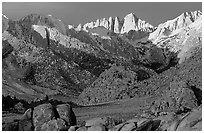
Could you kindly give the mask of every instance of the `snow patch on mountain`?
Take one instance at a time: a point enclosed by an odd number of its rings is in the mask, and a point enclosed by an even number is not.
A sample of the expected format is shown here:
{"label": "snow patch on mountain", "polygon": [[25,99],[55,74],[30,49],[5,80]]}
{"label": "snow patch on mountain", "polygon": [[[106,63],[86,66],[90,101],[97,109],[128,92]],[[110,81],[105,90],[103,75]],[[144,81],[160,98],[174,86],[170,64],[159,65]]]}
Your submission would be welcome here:
{"label": "snow patch on mountain", "polygon": [[45,31],[46,26],[32,25],[32,28],[42,36],[44,40],[46,37],[46,29]]}
{"label": "snow patch on mountain", "polygon": [[160,42],[162,39],[172,35],[173,34],[178,33],[180,29],[189,25],[192,23],[202,15],[202,12],[200,11],[196,11],[192,12],[186,12],[182,14],[176,18],[168,21],[159,25],[158,27],[154,32],[150,33],[149,37],[148,39],[152,41],[156,44]]}

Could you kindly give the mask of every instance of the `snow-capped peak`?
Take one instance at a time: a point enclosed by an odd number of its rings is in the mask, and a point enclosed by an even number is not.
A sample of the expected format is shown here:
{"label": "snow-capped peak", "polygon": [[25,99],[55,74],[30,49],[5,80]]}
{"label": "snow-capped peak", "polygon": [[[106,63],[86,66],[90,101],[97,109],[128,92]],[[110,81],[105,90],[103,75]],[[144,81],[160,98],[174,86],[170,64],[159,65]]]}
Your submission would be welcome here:
{"label": "snow-capped peak", "polygon": [[149,36],[149,40],[151,40],[155,43],[159,42],[160,39],[164,37],[166,37],[170,35],[174,32],[178,30],[191,24],[192,23],[202,15],[202,12],[200,11],[196,11],[192,12],[187,12],[183,13],[179,16],[174,19],[166,21],[165,23],[160,24],[156,30],[152,33]]}

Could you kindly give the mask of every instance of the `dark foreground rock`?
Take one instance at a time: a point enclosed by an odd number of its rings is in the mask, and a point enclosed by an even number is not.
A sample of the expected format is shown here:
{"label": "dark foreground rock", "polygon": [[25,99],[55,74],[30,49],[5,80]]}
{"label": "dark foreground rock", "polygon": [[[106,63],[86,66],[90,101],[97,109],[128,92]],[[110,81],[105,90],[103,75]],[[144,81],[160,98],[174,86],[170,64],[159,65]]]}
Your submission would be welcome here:
{"label": "dark foreground rock", "polygon": [[55,107],[51,104],[50,103],[46,103],[37,106],[32,109],[31,108],[25,111],[25,112],[20,119],[14,120],[14,122],[8,123],[3,125],[2,129],[5,131],[34,131],[32,130],[39,131],[57,131],[68,130],[70,126],[73,126],[77,124],[76,121],[76,117],[73,111],[71,106],[69,104],[65,104],[57,105],[57,107]]}
{"label": "dark foreground rock", "polygon": [[59,115],[59,117],[63,119],[67,124],[67,125],[72,126],[76,125],[77,124],[76,121],[76,117],[73,111],[71,106],[68,104],[60,104],[62,105],[57,105],[56,109]]}
{"label": "dark foreground rock", "polygon": [[136,116],[133,118],[128,120],[124,120],[120,118],[104,117],[93,118],[86,121],[82,125],[77,125],[76,121],[76,117],[70,105],[66,104],[57,105],[55,108],[51,103],[46,103],[38,106],[33,109],[28,109],[23,115],[20,119],[10,123],[4,124],[2,130],[7,131],[34,131],[32,130],[39,131],[202,131],[202,107],[200,106],[186,113],[179,114],[172,112],[168,113],[164,113],[156,117],[154,114],[146,115],[141,114]]}

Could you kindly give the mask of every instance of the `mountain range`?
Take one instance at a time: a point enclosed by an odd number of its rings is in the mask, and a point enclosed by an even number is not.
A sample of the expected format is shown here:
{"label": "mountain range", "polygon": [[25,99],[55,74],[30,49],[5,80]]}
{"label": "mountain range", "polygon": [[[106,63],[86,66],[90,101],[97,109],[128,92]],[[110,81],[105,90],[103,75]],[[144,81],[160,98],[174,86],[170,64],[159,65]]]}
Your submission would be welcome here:
{"label": "mountain range", "polygon": [[[83,25],[79,24],[78,26],[70,25],[65,25],[61,20],[56,18],[51,15],[46,16],[37,14],[31,14],[16,21],[11,20],[2,14],[2,48],[3,66],[2,64],[3,87],[2,91],[4,96],[9,96],[32,100],[47,95],[54,97],[58,96],[67,97],[74,101],[79,100],[79,104],[89,103],[93,104],[118,99],[118,97],[124,98],[130,96],[122,96],[121,92],[134,89],[135,83],[140,83],[161,73],[176,65],[181,64],[191,57],[192,57],[195,50],[201,49],[202,33],[202,12],[198,11],[186,12],[172,20],[169,20],[155,27],[139,18],[133,13],[127,14],[122,20],[117,17],[101,18]],[[102,99],[93,101],[93,99],[97,99],[94,93],[99,89],[100,95],[104,93],[100,88],[109,88],[112,92]],[[115,89],[119,84],[124,84],[119,87]]]}
{"label": "mountain range", "polygon": [[51,15],[30,14],[18,20],[12,20],[2,14],[2,130],[55,130],[84,131],[89,130],[138,131],[149,130],[153,131],[198,130],[202,130],[202,38],[202,11],[194,11],[192,12],[186,12],[173,19],[160,24],[156,27],[139,18],[133,13],[127,14],[122,20],[117,17],[101,18],[101,19],[76,26],[72,25],[65,25],[62,20]]}

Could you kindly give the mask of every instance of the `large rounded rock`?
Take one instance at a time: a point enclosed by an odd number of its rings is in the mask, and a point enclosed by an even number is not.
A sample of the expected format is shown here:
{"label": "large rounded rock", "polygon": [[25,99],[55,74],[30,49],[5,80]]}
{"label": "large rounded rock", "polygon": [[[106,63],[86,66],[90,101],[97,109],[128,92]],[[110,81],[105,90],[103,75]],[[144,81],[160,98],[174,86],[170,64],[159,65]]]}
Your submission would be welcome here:
{"label": "large rounded rock", "polygon": [[64,131],[68,129],[68,127],[66,125],[64,120],[62,119],[57,118],[59,119],[55,120],[51,120],[48,122],[43,124],[41,128],[42,131]]}
{"label": "large rounded rock", "polygon": [[75,131],[80,127],[76,126],[73,126],[69,127],[68,131]]}
{"label": "large rounded rock", "polygon": [[58,113],[60,118],[65,120],[67,124],[67,125],[72,126],[76,125],[77,123],[76,117],[73,111],[71,106],[68,104],[60,104],[62,105],[57,105],[56,109]]}
{"label": "large rounded rock", "polygon": [[175,120],[171,123],[167,129],[167,131],[176,131],[177,128],[180,121],[181,120],[177,119]]}
{"label": "large rounded rock", "polygon": [[90,127],[89,126],[88,131],[106,131],[106,129],[104,125],[95,125]]}
{"label": "large rounded rock", "polygon": [[122,128],[126,123],[122,123],[120,124],[115,126],[109,129],[108,131],[120,131]]}
{"label": "large rounded rock", "polygon": [[125,122],[115,126],[109,129],[109,131],[149,131],[153,129],[154,129],[156,128],[152,126],[157,126],[157,127],[159,126],[158,123],[154,122],[152,119],[142,118],[135,118],[130,120],[129,120]]}
{"label": "large rounded rock", "polygon": [[131,123],[125,124],[121,129],[120,131],[131,131],[136,129],[137,128],[137,124],[133,122]]}
{"label": "large rounded rock", "polygon": [[159,128],[161,121],[162,120],[153,120],[151,131],[157,131]]}
{"label": "large rounded rock", "polygon": [[183,118],[182,119],[182,120],[178,126],[177,129],[177,131],[192,131],[190,130],[197,131],[202,131],[202,108],[200,107],[199,109],[193,110],[194,111],[190,113]]}
{"label": "large rounded rock", "polygon": [[136,131],[151,131],[153,124],[153,120],[151,119],[147,119],[145,120],[144,120],[137,122],[137,127]]}
{"label": "large rounded rock", "polygon": [[170,127],[171,123],[177,119],[178,119],[176,114],[174,113],[168,113],[167,115],[163,115],[158,117],[154,119],[154,121],[158,121],[159,119],[160,123],[160,124],[157,130],[161,131],[165,131]]}
{"label": "large rounded rock", "polygon": [[151,120],[150,119],[141,117],[138,117],[131,119],[126,122],[128,123],[132,123],[133,122],[138,124],[136,125],[139,125],[144,122],[147,121]]}
{"label": "large rounded rock", "polygon": [[169,128],[168,126],[167,131],[201,131],[202,129],[202,108],[200,107],[196,109],[195,109],[191,112],[189,112],[182,116],[177,117],[170,125],[169,123]]}
{"label": "large rounded rock", "polygon": [[105,125],[105,120],[104,122],[103,118],[92,118],[94,119],[87,120],[85,126],[90,126],[99,125],[102,124],[100,125]]}
{"label": "large rounded rock", "polygon": [[35,130],[41,130],[41,126],[45,123],[47,123],[49,121],[54,119],[55,118],[55,114],[53,108],[53,106],[49,103],[47,104],[42,104],[34,108],[33,115],[33,124],[35,128]]}
{"label": "large rounded rock", "polygon": [[123,122],[123,120],[121,119],[117,119],[119,120],[109,117],[103,117],[101,118],[94,118],[86,121],[85,127],[86,126],[90,126],[99,125],[103,125],[107,128],[110,128],[118,124]]}
{"label": "large rounded rock", "polygon": [[88,128],[85,126],[79,128],[75,131],[87,131]]}

